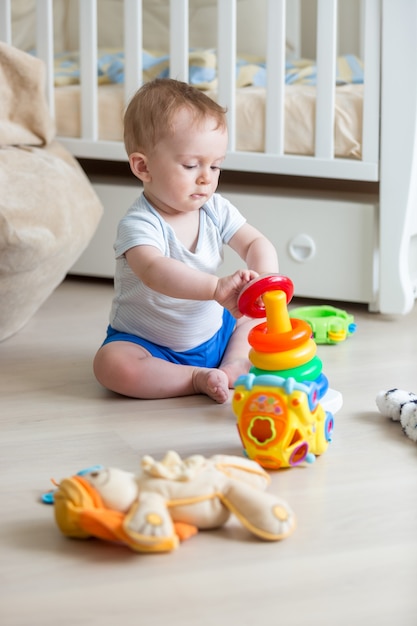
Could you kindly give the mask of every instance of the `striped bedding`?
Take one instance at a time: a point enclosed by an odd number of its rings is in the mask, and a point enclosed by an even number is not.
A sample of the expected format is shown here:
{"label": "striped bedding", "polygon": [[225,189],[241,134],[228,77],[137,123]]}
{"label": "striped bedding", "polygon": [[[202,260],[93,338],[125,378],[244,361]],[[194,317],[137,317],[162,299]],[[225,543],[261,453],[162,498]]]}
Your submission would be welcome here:
{"label": "striped bedding", "polygon": [[[217,89],[217,58],[215,50],[191,50],[189,54],[189,82],[198,88],[204,90]],[[101,49],[98,54],[97,73],[99,84],[124,83],[124,52],[119,49]],[[236,65],[236,88],[253,86],[260,87],[266,87],[267,66],[261,58],[246,58],[238,57]],[[55,55],[55,86],[61,86],[79,83],[80,75],[79,57],[78,52],[68,52]],[[292,84],[315,85],[317,76],[316,66],[313,60],[307,59],[299,59],[286,61],[286,84]],[[337,58],[335,84],[338,85],[363,83],[363,66],[360,60],[354,55],[345,55]],[[143,80],[147,81],[157,77],[169,77],[169,55],[144,50],[142,58],[143,66]]]}

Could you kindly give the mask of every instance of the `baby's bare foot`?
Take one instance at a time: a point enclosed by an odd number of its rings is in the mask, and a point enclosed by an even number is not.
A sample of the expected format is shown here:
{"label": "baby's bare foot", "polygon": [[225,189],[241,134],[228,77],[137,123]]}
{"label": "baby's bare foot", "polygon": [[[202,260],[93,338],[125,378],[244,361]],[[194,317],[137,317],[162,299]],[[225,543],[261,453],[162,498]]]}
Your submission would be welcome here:
{"label": "baby's bare foot", "polygon": [[220,404],[221,404],[227,401],[229,396],[229,388],[227,375],[224,371],[217,369],[195,368],[193,375],[193,385],[196,393],[201,393],[207,395]]}
{"label": "baby's bare foot", "polygon": [[244,358],[236,360],[221,364],[220,369],[222,371],[227,375],[229,388],[233,388],[236,381],[239,376],[243,375],[248,373],[251,366],[250,360]]}

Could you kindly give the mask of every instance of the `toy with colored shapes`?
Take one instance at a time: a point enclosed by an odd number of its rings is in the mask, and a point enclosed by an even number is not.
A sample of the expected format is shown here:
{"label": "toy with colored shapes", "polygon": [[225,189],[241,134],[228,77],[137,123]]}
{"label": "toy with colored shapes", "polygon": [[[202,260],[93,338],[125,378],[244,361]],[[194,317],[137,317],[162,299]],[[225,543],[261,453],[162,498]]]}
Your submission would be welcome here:
{"label": "toy with colored shapes", "polygon": [[290,311],[289,314],[291,319],[295,318],[299,320],[303,320],[309,324],[314,339],[317,344],[334,344],[339,343],[351,335],[356,331],[356,326],[353,315],[349,314],[344,310],[328,305],[320,305],[318,306],[309,306],[296,308]]}
{"label": "toy with colored shapes", "polygon": [[[237,425],[246,455],[268,469],[294,466],[304,462],[310,462],[327,449],[334,426],[333,413],[325,409],[322,403],[331,404],[333,412],[341,407],[341,394],[329,389],[327,377],[322,373],[322,363],[316,354],[317,346],[312,336],[311,327],[306,321],[290,317],[287,306],[293,296],[293,284],[289,278],[279,275],[273,275],[256,278],[243,289],[238,300],[239,309],[245,315],[252,317],[266,317],[266,321],[253,327],[248,334],[248,341],[250,345],[249,358],[252,364],[249,374],[236,380],[232,406],[237,418]],[[331,402],[326,401],[331,390]]]}
{"label": "toy with colored shapes", "polygon": [[92,537],[125,545],[137,552],[151,553],[173,551],[181,541],[195,535],[199,529],[210,529],[222,526],[233,513],[247,530],[263,540],[275,541],[285,538],[295,529],[295,516],[284,500],[271,493],[265,491],[270,481],[269,476],[255,461],[227,455],[218,455],[208,458],[197,454],[182,460],[175,451],[169,451],[160,462],[149,456],[142,457],[141,472],[136,474],[115,468],[96,468],[65,479],[60,482],[53,498],[56,523],[63,534],[69,537],[83,539]]}
{"label": "toy with colored shapes", "polygon": [[238,418],[237,422],[239,434],[248,457],[256,461],[266,469],[276,469],[295,466],[301,463],[314,461],[316,456],[325,452],[331,439],[334,424],[333,415],[325,411],[318,401],[318,390],[315,383],[298,383],[292,378],[285,379],[277,376],[248,374],[238,378],[235,384],[235,390],[232,402],[233,409]]}

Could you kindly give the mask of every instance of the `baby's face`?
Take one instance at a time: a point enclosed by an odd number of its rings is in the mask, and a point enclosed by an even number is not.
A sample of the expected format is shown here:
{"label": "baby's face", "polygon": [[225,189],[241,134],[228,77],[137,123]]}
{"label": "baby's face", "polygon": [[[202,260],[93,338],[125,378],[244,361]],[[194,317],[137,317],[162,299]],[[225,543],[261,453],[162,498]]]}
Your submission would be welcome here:
{"label": "baby's face", "polygon": [[148,169],[150,176],[150,181],[145,184],[145,192],[150,202],[161,212],[171,214],[188,212],[198,210],[213,194],[217,188],[221,165],[226,155],[228,137],[226,128],[216,128],[216,119],[209,117],[197,123],[188,110],[182,109],[176,115],[174,122],[174,133],[159,142],[148,158]]}

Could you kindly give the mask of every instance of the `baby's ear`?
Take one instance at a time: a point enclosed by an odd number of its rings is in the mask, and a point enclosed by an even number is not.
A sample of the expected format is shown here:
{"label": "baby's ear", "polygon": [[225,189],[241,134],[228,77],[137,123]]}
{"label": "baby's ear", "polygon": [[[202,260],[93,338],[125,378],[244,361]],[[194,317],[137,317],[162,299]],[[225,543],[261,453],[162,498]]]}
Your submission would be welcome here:
{"label": "baby's ear", "polygon": [[147,158],[145,154],[136,152],[129,155],[129,162],[132,173],[140,180],[143,182],[149,182],[151,179],[147,164]]}

